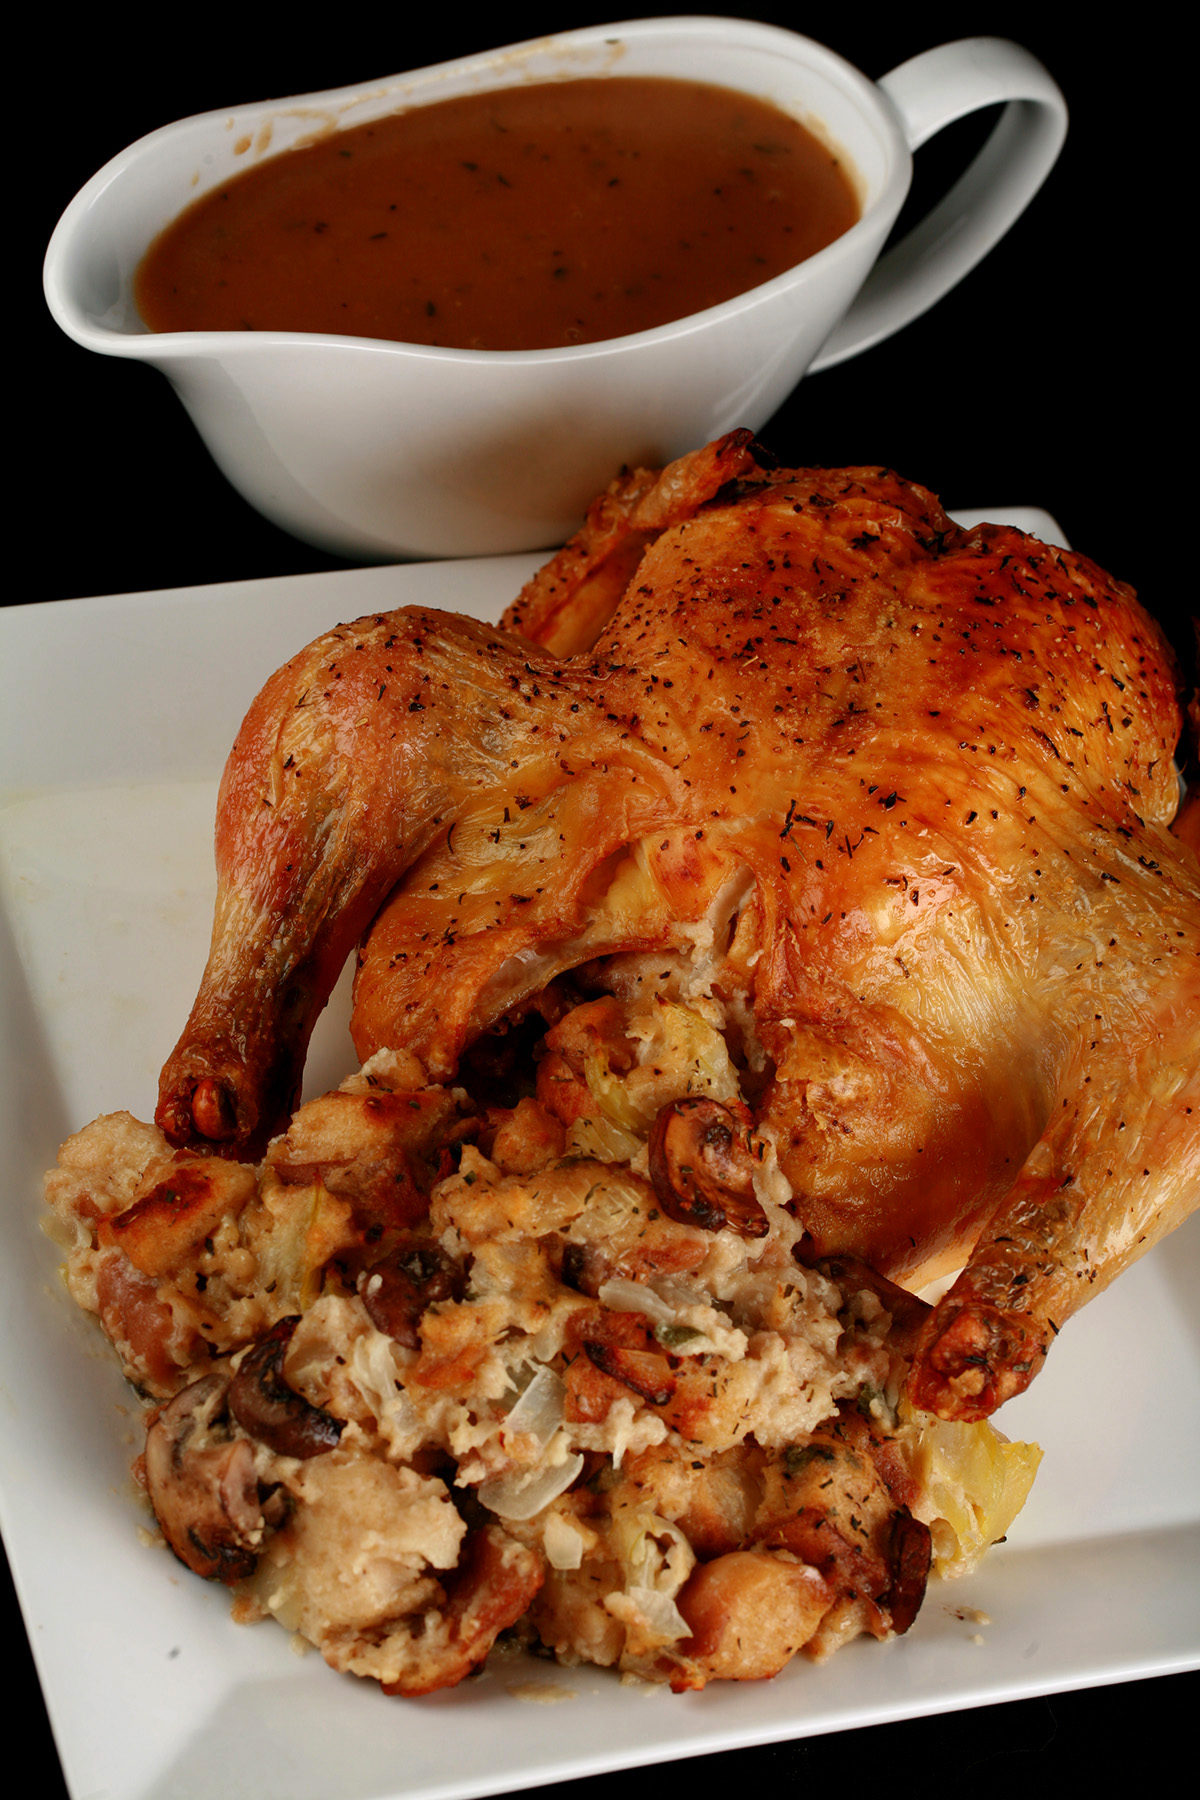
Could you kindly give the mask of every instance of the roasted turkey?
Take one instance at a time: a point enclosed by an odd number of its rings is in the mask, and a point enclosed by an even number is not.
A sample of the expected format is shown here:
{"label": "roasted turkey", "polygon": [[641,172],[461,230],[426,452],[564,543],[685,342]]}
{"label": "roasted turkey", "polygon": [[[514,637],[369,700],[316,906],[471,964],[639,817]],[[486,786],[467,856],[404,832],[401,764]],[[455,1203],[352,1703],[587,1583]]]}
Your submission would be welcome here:
{"label": "roasted turkey", "polygon": [[584,531],[539,573],[497,627],[411,608],[338,626],[279,669],[252,705],[223,775],[217,826],[218,899],[210,957],[190,1019],[162,1074],[158,1122],[171,1140],[253,1159],[287,1122],[314,1020],[360,938],[352,1033],[362,1059],[385,1047],[415,1052],[434,1081],[449,1081],[483,1042],[539,1017],[552,1027],[581,996],[705,993],[722,1001],[758,1144],[772,1145],[811,1259],[847,1254],[910,1286],[967,1262],[928,1320],[909,1384],[914,1403],[948,1418],[979,1419],[1029,1383],[1065,1320],[1200,1200],[1200,864],[1168,830],[1179,799],[1172,759],[1181,723],[1171,651],[1131,591],[1087,560],[998,525],[959,530],[928,491],[883,469],[776,470],[742,432],[661,470],[624,475],[593,507]]}

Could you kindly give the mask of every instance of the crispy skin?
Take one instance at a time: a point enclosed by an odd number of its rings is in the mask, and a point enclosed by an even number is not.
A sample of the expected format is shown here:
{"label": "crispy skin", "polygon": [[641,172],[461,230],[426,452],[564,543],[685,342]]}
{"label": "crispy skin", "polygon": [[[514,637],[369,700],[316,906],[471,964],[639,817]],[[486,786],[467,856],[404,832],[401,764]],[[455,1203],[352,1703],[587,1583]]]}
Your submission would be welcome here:
{"label": "crispy skin", "polygon": [[[342,959],[390,891],[360,954],[353,1033],[360,1056],[386,1045],[413,1050],[438,1079],[452,1075],[464,1047],[566,970],[616,952],[686,949],[736,890],[736,933],[714,976],[717,991],[748,1000],[772,1069],[757,1114],[774,1138],[814,1255],[848,1253],[903,1281],[975,1255],[927,1325],[913,1384],[919,1403],[951,1417],[978,1418],[1028,1383],[1069,1313],[1191,1210],[1200,1184],[1200,871],[1167,829],[1178,799],[1170,760],[1181,724],[1166,641],[1130,591],[1088,561],[999,526],[957,530],[929,492],[880,469],[778,471],[713,485],[748,449],[741,434],[663,472],[660,513],[645,482],[607,537],[567,548],[510,619],[527,637],[416,609],[339,628],[286,665],[255,703],[226,770],[218,828],[219,898],[212,957],[190,1023],[163,1075],[159,1122],[176,1143],[214,1135],[245,1156],[282,1122],[312,1024]],[[641,556],[607,625],[594,584]]]}
{"label": "crispy skin", "polygon": [[732,480],[755,471],[765,454],[747,431],[739,429],[675,463],[667,470],[626,470],[590,505],[583,529],[529,581],[503,618],[505,627],[565,658],[590,649],[612,618],[647,546],[670,526],[684,522]]}

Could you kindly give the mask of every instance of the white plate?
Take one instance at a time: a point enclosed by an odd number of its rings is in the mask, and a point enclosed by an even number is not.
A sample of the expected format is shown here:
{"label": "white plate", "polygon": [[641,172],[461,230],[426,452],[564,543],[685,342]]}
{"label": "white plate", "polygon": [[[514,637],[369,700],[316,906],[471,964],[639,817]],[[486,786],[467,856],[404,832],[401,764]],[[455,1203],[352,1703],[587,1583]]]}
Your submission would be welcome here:
{"label": "white plate", "polygon": [[[420,1702],[398,1702],[295,1653],[275,1626],[234,1627],[224,1590],[202,1584],[143,1541],[129,1472],[139,1413],[93,1323],[76,1311],[56,1278],[56,1252],[39,1230],[41,1175],[65,1135],[106,1109],[152,1116],[158,1071],[190,1006],[207,945],[212,894],[211,823],[217,776],[246,704],[277,663],[333,621],[413,601],[495,618],[538,559],[517,557],[323,575],[10,609],[0,615],[0,727],[5,735],[0,844],[0,984],[4,1062],[0,1122],[6,1172],[0,1286],[0,1517],[71,1792],[130,1800],[184,1794],[194,1800],[448,1800],[691,1755],[1200,1665],[1200,1217],[1135,1268],[1068,1327],[1034,1388],[1003,1412],[1009,1435],[1037,1438],[1047,1454],[1030,1502],[1007,1542],[970,1581],[933,1588],[911,1633],[886,1647],[859,1641],[820,1669],[799,1660],[774,1682],[645,1697],[602,1672],[502,1660],[460,1689]],[[351,1064],[343,994],[321,1022],[308,1089],[336,1081]],[[1058,542],[1062,535],[1046,514],[1019,508],[1001,516]],[[530,1684],[557,1705],[530,1706]]]}

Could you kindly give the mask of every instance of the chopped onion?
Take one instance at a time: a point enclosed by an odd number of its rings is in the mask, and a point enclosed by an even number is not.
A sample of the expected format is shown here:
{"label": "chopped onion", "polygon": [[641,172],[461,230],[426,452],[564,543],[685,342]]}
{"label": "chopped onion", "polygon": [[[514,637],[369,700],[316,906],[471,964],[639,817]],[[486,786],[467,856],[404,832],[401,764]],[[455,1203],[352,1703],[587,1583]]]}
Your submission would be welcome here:
{"label": "chopped onion", "polygon": [[543,1547],[551,1567],[561,1571],[575,1571],[582,1566],[584,1543],[583,1537],[572,1521],[558,1512],[550,1512],[547,1518],[543,1534]]}
{"label": "chopped onion", "polygon": [[692,1629],[679,1610],[673,1599],[653,1588],[641,1586],[631,1586],[626,1589],[626,1599],[641,1615],[650,1634],[666,1643],[692,1636]]}
{"label": "chopped onion", "polygon": [[566,1389],[561,1377],[545,1366],[539,1368],[507,1415],[504,1425],[505,1434],[529,1434],[544,1448],[551,1440],[563,1422]]}
{"label": "chopped onion", "polygon": [[532,1518],[572,1485],[584,1467],[584,1457],[576,1452],[560,1463],[540,1466],[532,1471],[515,1471],[485,1481],[478,1489],[478,1496],[482,1504],[500,1517],[515,1520],[526,1520]]}
{"label": "chopped onion", "polygon": [[597,1297],[603,1305],[614,1311],[640,1313],[656,1324],[673,1322],[675,1314],[674,1308],[666,1302],[649,1286],[624,1277],[615,1277],[602,1283],[597,1290]]}

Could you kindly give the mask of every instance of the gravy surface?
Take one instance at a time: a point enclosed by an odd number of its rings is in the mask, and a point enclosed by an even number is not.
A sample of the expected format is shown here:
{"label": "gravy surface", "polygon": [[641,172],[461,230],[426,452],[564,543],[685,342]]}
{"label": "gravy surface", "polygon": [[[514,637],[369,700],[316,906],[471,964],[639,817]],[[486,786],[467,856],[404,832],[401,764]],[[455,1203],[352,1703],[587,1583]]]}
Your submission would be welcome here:
{"label": "gravy surface", "polygon": [[422,106],[325,137],[249,168],[192,205],[152,243],[135,279],[135,302],[151,330],[282,330],[341,334],[470,349],[537,349],[596,341],[647,329],[724,301],[790,268],[845,232],[860,216],[853,182],[834,152],[794,119],[752,97],[715,86],[670,79],[616,77],[519,86]]}

